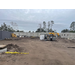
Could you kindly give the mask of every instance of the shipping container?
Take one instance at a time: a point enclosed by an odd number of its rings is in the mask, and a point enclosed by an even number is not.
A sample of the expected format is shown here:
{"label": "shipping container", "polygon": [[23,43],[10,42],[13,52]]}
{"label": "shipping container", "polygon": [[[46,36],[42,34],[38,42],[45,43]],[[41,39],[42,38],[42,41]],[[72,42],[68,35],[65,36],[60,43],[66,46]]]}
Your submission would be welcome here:
{"label": "shipping container", "polygon": [[6,38],[11,38],[12,36],[10,35],[14,32],[3,31],[0,31],[0,40],[2,40]]}

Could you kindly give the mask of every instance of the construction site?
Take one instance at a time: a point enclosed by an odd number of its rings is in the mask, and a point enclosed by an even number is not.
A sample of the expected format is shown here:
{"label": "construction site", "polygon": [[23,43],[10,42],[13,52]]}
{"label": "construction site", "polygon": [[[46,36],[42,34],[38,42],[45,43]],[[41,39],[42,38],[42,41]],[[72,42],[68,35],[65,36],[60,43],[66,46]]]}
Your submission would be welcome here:
{"label": "construction site", "polygon": [[[40,39],[40,35],[39,37],[32,36],[28,37],[25,35],[24,37],[23,34],[18,37],[16,35],[18,34],[15,34],[15,37],[7,38],[3,39],[5,40],[0,40],[0,65],[75,65],[75,41],[73,38],[72,40],[65,38],[58,37],[57,36],[55,40],[47,41],[49,40]],[[11,53],[5,53],[8,52],[24,52],[29,54],[25,54]],[[14,35],[13,33],[12,37]]]}
{"label": "construction site", "polygon": [[[64,10],[64,12],[60,10],[58,11],[54,9],[53,10],[44,10],[40,11],[38,10],[34,10],[34,11],[30,9],[28,10],[19,10],[15,9],[17,10],[0,10],[2,16],[0,22],[1,26],[0,27],[0,65],[75,65],[75,32],[75,18],[73,14],[74,19],[69,17],[70,14],[71,13],[67,14],[69,12],[73,10]],[[2,19],[5,15],[4,16],[5,11],[7,15],[6,16],[7,19],[5,20],[4,18],[2,21]],[[66,19],[66,15],[68,16],[70,20],[69,21],[67,17]],[[9,14],[6,12],[9,11]],[[11,20],[10,21],[10,16],[11,16]],[[39,11],[40,13],[36,12]],[[54,12],[56,13],[53,14],[53,12]],[[26,13],[30,12],[29,13],[29,14]],[[14,11],[15,13],[12,12]],[[10,15],[14,15],[12,16]],[[52,14],[51,12],[52,11]],[[65,17],[62,17],[63,16]]]}

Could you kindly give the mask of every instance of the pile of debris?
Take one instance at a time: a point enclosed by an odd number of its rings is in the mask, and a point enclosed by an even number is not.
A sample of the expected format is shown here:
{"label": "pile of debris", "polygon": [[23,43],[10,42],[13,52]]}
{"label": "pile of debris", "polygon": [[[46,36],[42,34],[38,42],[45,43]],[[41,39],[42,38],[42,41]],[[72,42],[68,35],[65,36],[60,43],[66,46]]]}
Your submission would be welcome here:
{"label": "pile of debris", "polygon": [[7,51],[16,52],[14,51],[18,52],[21,52],[22,50],[22,48],[15,44],[16,45],[12,44],[9,44],[5,47],[7,47]]}

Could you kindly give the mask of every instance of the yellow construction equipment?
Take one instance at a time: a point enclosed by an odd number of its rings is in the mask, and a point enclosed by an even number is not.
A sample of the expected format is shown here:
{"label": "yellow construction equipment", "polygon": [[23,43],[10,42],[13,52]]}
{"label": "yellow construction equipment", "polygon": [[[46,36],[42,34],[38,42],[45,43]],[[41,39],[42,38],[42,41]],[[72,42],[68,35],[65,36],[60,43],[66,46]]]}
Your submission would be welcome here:
{"label": "yellow construction equipment", "polygon": [[17,37],[16,34],[12,33],[11,36],[13,37]]}
{"label": "yellow construction equipment", "polygon": [[59,33],[50,32],[49,34],[53,34],[55,37],[55,35],[59,36]]}
{"label": "yellow construction equipment", "polygon": [[51,41],[56,40],[56,39],[59,35],[59,33],[51,32],[50,33],[42,35],[40,35],[40,40],[50,40]]}
{"label": "yellow construction equipment", "polygon": [[56,34],[59,36],[59,33]]}
{"label": "yellow construction equipment", "polygon": [[55,33],[54,32],[50,32],[49,34],[53,34],[55,37]]}

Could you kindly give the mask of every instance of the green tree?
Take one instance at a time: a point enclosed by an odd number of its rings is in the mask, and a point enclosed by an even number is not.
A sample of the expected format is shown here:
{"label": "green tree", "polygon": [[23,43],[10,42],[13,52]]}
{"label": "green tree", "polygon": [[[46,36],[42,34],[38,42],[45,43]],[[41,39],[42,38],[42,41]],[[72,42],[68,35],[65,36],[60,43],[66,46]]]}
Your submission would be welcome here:
{"label": "green tree", "polygon": [[69,30],[68,29],[64,29],[60,32],[69,32]]}
{"label": "green tree", "polygon": [[[47,32],[42,28],[41,28],[41,32]],[[40,28],[38,28],[36,32],[40,32]]]}
{"label": "green tree", "polygon": [[31,32],[30,30],[29,33]]}
{"label": "green tree", "polygon": [[47,22],[43,21],[43,29],[46,29],[46,23]]}
{"label": "green tree", "polygon": [[53,32],[55,31],[51,29],[47,29],[47,32]]}
{"label": "green tree", "polygon": [[48,31],[49,33],[50,25],[50,21],[48,21]]}
{"label": "green tree", "polygon": [[3,31],[10,31],[14,32],[15,30],[11,27],[9,26],[4,23],[3,24],[2,26],[1,24],[0,30]]}
{"label": "green tree", "polygon": [[75,31],[71,31],[70,29],[70,33],[75,33]]}
{"label": "green tree", "polygon": [[25,31],[16,30],[18,31],[14,31],[17,32],[23,32]]}
{"label": "green tree", "polygon": [[18,29],[17,32],[20,32]]}
{"label": "green tree", "polygon": [[72,22],[70,26],[70,30],[73,31],[75,31],[75,22]]}

